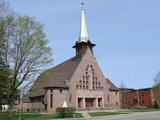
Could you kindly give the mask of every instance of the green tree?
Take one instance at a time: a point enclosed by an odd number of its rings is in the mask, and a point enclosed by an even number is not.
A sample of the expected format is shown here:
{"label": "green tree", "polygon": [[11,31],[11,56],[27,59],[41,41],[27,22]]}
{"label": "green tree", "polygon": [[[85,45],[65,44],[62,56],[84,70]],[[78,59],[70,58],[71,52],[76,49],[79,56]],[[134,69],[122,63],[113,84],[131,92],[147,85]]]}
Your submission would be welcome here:
{"label": "green tree", "polygon": [[8,63],[9,58],[8,60],[9,41],[10,37],[14,36],[13,35],[14,21],[15,13],[10,9],[8,4],[3,0],[0,0],[0,66],[5,65],[9,64]]}
{"label": "green tree", "polygon": [[8,102],[8,96],[10,91],[9,91],[10,86],[10,82],[11,70],[8,65],[8,55],[9,41],[8,41],[11,36],[12,36],[12,32],[14,24],[13,25],[14,18],[13,20],[14,13],[9,7],[9,6],[4,0],[0,0],[0,107],[3,104],[7,104]]}
{"label": "green tree", "polygon": [[154,80],[154,84],[155,83],[153,88],[153,92],[156,102],[160,108],[160,72],[158,72]]}
{"label": "green tree", "polygon": [[[10,106],[12,109],[13,104],[15,99],[14,96],[18,88],[26,81],[30,82],[31,81],[35,80],[35,76],[41,72],[42,72],[42,68],[43,70],[47,64],[51,63],[52,59],[51,58],[51,48],[47,47],[48,40],[47,40],[43,31],[43,26],[33,18],[32,17],[24,16],[20,16],[16,18],[15,22],[15,26],[14,35],[10,41],[10,46],[11,51],[9,53],[13,70],[13,73],[11,79],[11,85],[9,99]],[[16,81],[18,80],[19,82]]]}
{"label": "green tree", "polygon": [[[42,24],[34,19],[33,17],[25,16],[19,16],[14,13],[3,0],[0,0],[0,64],[1,68],[7,68],[4,66],[11,66],[7,69],[11,70],[11,74],[7,74],[10,72],[0,72],[0,80],[2,89],[0,89],[0,93],[3,97],[5,94],[7,90],[7,101],[11,110],[13,107],[13,105],[17,97],[18,90],[24,85],[29,83],[35,80],[37,75],[43,71],[52,60],[51,48],[47,46],[48,42],[44,33]],[[9,118],[12,119],[12,113]]]}
{"label": "green tree", "polygon": [[8,97],[10,82],[9,84],[10,80],[9,77],[11,74],[10,70],[6,67],[2,67],[1,65],[0,70],[0,106],[6,104],[8,104]]}
{"label": "green tree", "polygon": [[[52,49],[47,46],[48,40],[47,40],[44,32],[43,31],[43,26],[37,21],[34,18],[26,16],[18,16],[10,9],[8,4],[3,0],[0,0],[0,70],[0,104],[3,104],[8,103],[10,107],[10,111],[11,109],[12,110],[15,100],[17,100],[18,96],[18,91],[22,85],[27,84],[32,81],[34,81],[36,77],[46,66],[48,64],[52,61],[51,56],[51,50]],[[13,119],[12,114],[11,110],[8,116],[10,120],[12,120]]]}

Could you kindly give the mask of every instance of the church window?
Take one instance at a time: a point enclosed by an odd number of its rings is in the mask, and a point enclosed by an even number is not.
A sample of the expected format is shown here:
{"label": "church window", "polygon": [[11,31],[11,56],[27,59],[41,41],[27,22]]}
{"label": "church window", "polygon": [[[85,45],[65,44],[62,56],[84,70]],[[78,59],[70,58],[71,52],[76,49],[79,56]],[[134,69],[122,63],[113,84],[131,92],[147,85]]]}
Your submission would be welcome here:
{"label": "church window", "polygon": [[84,73],[83,77],[82,75],[82,80],[80,80],[76,87],[78,88],[76,89],[89,89],[89,84],[93,85],[92,86],[92,89],[95,90],[102,90],[103,88],[100,83],[100,82],[97,77],[95,73],[95,68],[94,70],[93,65],[87,65],[87,67],[83,70],[85,70]]}
{"label": "church window", "polygon": [[116,102],[117,107],[118,106],[118,102]]}
{"label": "church window", "polygon": [[86,89],[88,89],[88,86],[86,86]]}
{"label": "church window", "polygon": [[50,94],[50,106],[52,109],[53,105],[53,94]]}
{"label": "church window", "polygon": [[62,93],[62,89],[60,89],[60,93]]}
{"label": "church window", "polygon": [[108,100],[107,100],[109,103],[110,99],[110,95],[108,95]]}
{"label": "church window", "polygon": [[79,85],[76,85],[77,88],[79,88]]}
{"label": "church window", "polygon": [[70,101],[71,103],[72,96],[70,93]]}

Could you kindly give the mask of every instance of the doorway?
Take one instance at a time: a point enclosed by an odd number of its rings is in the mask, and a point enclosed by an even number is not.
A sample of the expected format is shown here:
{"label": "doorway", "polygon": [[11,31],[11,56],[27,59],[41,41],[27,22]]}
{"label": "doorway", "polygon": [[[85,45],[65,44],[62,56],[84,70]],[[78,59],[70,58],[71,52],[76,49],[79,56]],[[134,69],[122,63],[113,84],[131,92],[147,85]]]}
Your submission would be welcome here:
{"label": "doorway", "polygon": [[95,98],[86,98],[85,100],[86,104],[86,108],[96,107],[95,106]]}

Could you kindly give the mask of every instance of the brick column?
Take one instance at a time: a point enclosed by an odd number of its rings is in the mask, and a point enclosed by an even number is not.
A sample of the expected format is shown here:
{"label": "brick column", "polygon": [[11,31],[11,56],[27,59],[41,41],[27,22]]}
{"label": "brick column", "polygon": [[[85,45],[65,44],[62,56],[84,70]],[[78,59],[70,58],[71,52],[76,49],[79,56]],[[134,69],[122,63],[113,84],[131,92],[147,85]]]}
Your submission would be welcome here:
{"label": "brick column", "polygon": [[98,108],[98,98],[96,98],[96,106],[94,107]]}
{"label": "brick column", "polygon": [[106,107],[104,105],[104,98],[102,98],[102,107]]}
{"label": "brick column", "polygon": [[47,112],[49,112],[50,108],[50,95],[51,93],[49,89],[47,91]]}
{"label": "brick column", "polygon": [[86,108],[85,99],[84,97],[82,101],[83,101],[83,108],[85,109]]}

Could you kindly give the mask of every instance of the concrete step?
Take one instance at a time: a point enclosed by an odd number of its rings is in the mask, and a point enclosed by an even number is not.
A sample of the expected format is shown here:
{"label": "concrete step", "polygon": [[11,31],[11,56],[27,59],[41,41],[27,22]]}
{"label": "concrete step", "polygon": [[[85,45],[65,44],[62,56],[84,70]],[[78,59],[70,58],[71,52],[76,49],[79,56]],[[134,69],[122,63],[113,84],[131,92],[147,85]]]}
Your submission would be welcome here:
{"label": "concrete step", "polygon": [[82,112],[81,112],[83,116],[84,119],[90,119],[92,117],[87,113],[89,112],[84,111]]}

